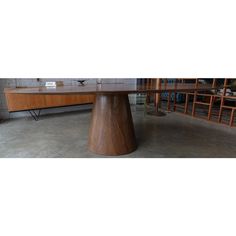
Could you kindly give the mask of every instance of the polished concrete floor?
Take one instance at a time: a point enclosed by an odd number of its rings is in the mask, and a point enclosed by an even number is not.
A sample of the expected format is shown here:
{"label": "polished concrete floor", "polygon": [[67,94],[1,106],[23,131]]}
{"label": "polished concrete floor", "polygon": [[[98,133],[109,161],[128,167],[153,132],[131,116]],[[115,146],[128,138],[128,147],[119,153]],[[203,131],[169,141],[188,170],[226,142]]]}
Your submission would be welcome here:
{"label": "polished concrete floor", "polygon": [[[236,137],[236,128],[232,128],[223,125],[219,125],[202,120],[176,113],[170,113],[163,117],[158,117],[145,115],[142,109],[133,106],[133,116],[138,144],[138,149],[133,153],[118,157],[130,157],[138,158],[142,157],[149,158],[160,158],[171,157],[175,158],[182,157],[236,157],[236,147],[235,143]],[[0,157],[34,158],[67,158],[90,157],[104,157],[88,152],[87,147],[88,133],[91,113],[91,109],[90,110],[75,112],[42,116],[38,123],[29,117],[25,118],[14,119],[0,123]]]}

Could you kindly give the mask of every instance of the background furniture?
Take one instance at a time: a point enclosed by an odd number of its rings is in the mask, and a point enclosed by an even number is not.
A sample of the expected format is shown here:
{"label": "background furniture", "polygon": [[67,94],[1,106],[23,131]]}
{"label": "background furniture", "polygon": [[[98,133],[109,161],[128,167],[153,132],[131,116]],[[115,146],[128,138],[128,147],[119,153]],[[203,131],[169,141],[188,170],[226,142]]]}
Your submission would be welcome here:
{"label": "background furniture", "polygon": [[[184,92],[176,92],[178,93],[184,94],[184,101],[180,102],[174,101],[173,106],[173,110],[182,113],[186,115],[190,115],[193,117],[204,119],[221,124],[226,124],[232,127],[235,126],[235,121],[236,99],[236,95],[228,95],[227,90],[232,88],[232,84],[234,83],[234,79],[226,79],[215,78],[213,79],[194,79],[196,88],[203,82],[207,84],[213,88],[208,91],[200,92],[197,89],[194,93]],[[186,82],[186,78],[181,80],[177,80],[177,83],[181,83]]]}
{"label": "background furniture", "polygon": [[[205,119],[209,121],[215,122],[219,124],[224,124],[228,125],[232,127],[236,125],[235,119],[236,101],[236,79],[218,78],[207,79],[189,78],[182,79],[147,79],[142,83],[150,86],[158,83],[160,87],[164,89],[166,85],[175,85],[183,83],[189,83],[194,84],[196,88],[202,84],[206,84],[212,88],[207,91],[203,91],[195,90],[195,92],[183,91],[170,91],[162,92],[158,99],[155,93],[147,93],[145,106],[146,110],[151,107],[150,104],[154,104],[155,109],[161,108],[166,111],[171,112],[169,111],[179,112],[196,118]],[[228,94],[229,88],[234,94]]]}
{"label": "background furniture", "polygon": [[[17,91],[22,88],[7,88],[4,90],[7,103],[8,111],[11,112],[24,111],[28,111],[35,120],[39,120],[40,111],[43,109],[60,107],[78,105],[93,103],[94,101],[94,95],[81,95],[77,94],[65,95],[61,94],[57,95],[45,94],[22,94],[17,93]],[[53,90],[52,88],[48,88],[48,90]],[[35,112],[38,110],[38,113]]]}

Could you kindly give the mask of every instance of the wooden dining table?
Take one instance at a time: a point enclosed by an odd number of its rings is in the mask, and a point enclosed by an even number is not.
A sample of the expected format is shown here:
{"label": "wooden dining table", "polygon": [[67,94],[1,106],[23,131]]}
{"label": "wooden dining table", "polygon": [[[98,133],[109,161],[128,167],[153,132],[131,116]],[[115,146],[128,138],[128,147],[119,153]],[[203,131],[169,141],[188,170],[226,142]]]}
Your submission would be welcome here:
{"label": "wooden dining table", "polygon": [[136,150],[137,146],[133,121],[129,101],[128,94],[147,93],[178,92],[183,92],[206,91],[212,90],[211,86],[203,84],[197,85],[188,83],[164,84],[160,86],[150,85],[141,85],[121,83],[112,84],[110,83],[104,83],[102,84],[90,84],[78,86],[61,86],[53,88],[42,87],[20,88],[12,90],[12,93],[23,94],[31,94],[32,96],[41,94],[48,95],[60,95],[82,94],[80,95],[90,94],[95,95],[95,99],[90,126],[88,143],[88,147],[91,152],[102,155],[111,156],[116,156],[130,153]]}

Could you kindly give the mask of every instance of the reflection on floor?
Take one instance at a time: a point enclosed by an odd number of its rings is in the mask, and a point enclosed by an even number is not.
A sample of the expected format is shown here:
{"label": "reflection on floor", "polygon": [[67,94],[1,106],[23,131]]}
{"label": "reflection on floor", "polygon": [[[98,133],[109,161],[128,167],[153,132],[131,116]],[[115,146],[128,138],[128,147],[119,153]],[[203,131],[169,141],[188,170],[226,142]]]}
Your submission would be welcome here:
{"label": "reflection on floor", "polygon": [[[143,110],[137,107],[133,107],[133,116],[138,144],[138,149],[134,152],[128,155],[120,156],[121,157],[140,157],[151,158],[180,157],[236,157],[236,147],[235,143],[236,133],[236,128],[230,128],[227,126],[219,125],[180,114],[176,113],[169,113],[163,117],[158,117],[145,115]],[[28,117],[28,118],[13,119],[0,124],[0,157],[19,157],[23,158],[42,157],[56,158],[103,157],[89,152],[87,148],[88,133],[91,113],[91,110],[83,111],[59,114],[44,116],[37,122]]]}

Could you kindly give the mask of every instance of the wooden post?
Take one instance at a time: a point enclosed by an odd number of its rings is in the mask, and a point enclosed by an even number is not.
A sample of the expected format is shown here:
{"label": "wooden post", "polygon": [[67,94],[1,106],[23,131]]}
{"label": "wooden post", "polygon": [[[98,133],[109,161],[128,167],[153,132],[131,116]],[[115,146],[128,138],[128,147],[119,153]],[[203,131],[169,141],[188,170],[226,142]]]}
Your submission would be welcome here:
{"label": "wooden post", "polygon": [[[194,94],[193,106],[192,111],[192,116],[195,116],[195,112],[197,97],[197,91],[195,91]],[[197,79],[196,79],[195,88],[199,88],[198,87],[199,80]]]}
{"label": "wooden post", "polygon": [[228,79],[225,79],[224,82],[223,94],[221,96],[221,101],[219,114],[218,121],[220,124],[222,120],[223,107],[224,105],[224,100],[226,93]]}
{"label": "wooden post", "polygon": [[[156,93],[155,96],[155,103],[156,111],[157,113],[160,107],[161,109],[161,93]],[[162,79],[158,78],[160,79],[156,79],[156,87],[157,89],[161,89],[161,87]]]}
{"label": "wooden post", "polygon": [[[174,111],[176,111],[176,92],[175,90],[174,92],[174,102],[173,100],[174,106]],[[175,82],[175,89],[176,91],[178,81],[178,79],[176,79]]]}

